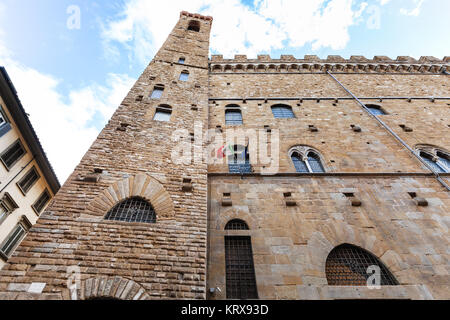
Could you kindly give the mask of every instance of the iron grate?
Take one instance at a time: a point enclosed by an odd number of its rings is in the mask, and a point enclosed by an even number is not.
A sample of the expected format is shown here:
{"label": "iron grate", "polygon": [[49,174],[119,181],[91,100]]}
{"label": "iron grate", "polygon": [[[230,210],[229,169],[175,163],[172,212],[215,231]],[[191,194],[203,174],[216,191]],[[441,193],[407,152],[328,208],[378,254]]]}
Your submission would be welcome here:
{"label": "iron grate", "polygon": [[114,208],[109,211],[105,217],[106,220],[111,220],[127,222],[131,222],[156,223],[156,214],[152,206],[147,201],[142,198],[138,197],[134,197],[125,200],[116,205]]}
{"label": "iron grate", "polygon": [[253,256],[250,237],[240,236],[225,237],[226,278],[226,283],[227,299],[258,299],[255,275],[253,260]]}
{"label": "iron grate", "polygon": [[229,221],[225,227],[225,230],[249,230],[249,228],[247,224],[242,220],[238,219],[234,219],[230,221]]}
{"label": "iron grate", "polygon": [[328,256],[326,263],[326,274],[328,285],[351,286],[367,286],[367,279],[372,275],[367,273],[369,266],[375,265],[380,267],[381,275],[381,285],[398,285],[397,281],[387,268],[373,255],[362,249],[352,245],[344,244],[333,249]]}

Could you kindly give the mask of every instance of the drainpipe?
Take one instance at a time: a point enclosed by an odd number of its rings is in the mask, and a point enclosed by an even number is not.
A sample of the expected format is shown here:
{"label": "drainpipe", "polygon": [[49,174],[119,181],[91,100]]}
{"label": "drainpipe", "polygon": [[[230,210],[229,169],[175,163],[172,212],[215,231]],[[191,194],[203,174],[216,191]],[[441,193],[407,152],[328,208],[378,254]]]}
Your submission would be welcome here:
{"label": "drainpipe", "polygon": [[327,74],[331,76],[348,94],[352,96],[354,100],[358,102],[365,111],[380,124],[398,141],[407,149],[413,154],[415,158],[416,158],[435,175],[436,179],[450,192],[450,186],[440,177],[439,173],[434,171],[434,169],[430,166],[405,142],[380,119],[377,116],[373,115],[363,102],[361,101],[349,90],[336,78],[327,70]]}

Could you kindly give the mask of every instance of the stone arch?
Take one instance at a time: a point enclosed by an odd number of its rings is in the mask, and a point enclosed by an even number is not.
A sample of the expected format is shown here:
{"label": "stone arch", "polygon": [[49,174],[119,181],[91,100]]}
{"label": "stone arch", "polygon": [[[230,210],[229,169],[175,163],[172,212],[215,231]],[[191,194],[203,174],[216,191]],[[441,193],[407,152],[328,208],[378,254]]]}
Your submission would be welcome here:
{"label": "stone arch", "polygon": [[220,214],[222,215],[218,217],[216,224],[216,230],[225,230],[225,226],[226,226],[228,222],[234,219],[238,219],[244,221],[248,226],[250,230],[255,230],[259,229],[257,221],[247,212],[240,210],[236,209],[232,209]]}
{"label": "stone arch", "polygon": [[131,197],[141,197],[150,203],[153,207],[159,220],[166,218],[170,218],[174,216],[174,206],[170,195],[159,181],[149,175],[143,174],[138,174],[116,182],[112,184],[104,190],[92,201],[88,205],[86,209],[86,214],[90,215],[103,217],[106,213],[118,203]]}
{"label": "stone arch", "polygon": [[149,300],[150,297],[143,286],[135,282],[135,281],[117,276],[111,276],[97,277],[87,279],[82,281],[79,296],[81,300],[99,299],[136,300]]}

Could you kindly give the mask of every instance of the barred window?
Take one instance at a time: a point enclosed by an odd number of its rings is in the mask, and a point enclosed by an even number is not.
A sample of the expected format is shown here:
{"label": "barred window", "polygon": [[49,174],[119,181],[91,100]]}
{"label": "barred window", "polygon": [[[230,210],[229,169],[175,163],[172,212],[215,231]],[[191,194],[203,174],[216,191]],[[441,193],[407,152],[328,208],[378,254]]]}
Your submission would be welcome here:
{"label": "barred window", "polygon": [[380,106],[371,104],[366,105],[366,106],[369,110],[371,114],[376,115],[386,115],[386,113]]}
{"label": "barred window", "polygon": [[109,211],[105,217],[106,220],[111,220],[127,222],[132,222],[155,223],[156,221],[156,214],[154,209],[151,204],[144,199],[140,197],[133,197],[122,201]]}
{"label": "barred window", "polygon": [[326,274],[328,285],[347,286],[366,286],[368,278],[372,275],[368,268],[372,266],[376,266],[380,268],[381,281],[380,285],[398,285],[397,281],[387,268],[374,255],[363,249],[349,244],[343,244],[333,249],[328,256],[326,262]]}
{"label": "barred window", "polygon": [[279,104],[277,105],[272,106],[272,112],[275,118],[295,118],[295,116],[293,112],[291,107],[287,105]]}
{"label": "barred window", "polygon": [[172,108],[170,106],[166,105],[161,105],[157,107],[153,120],[157,121],[168,122],[170,121],[171,116],[172,112]]}
{"label": "barred window", "polygon": [[239,125],[243,123],[242,116],[242,114],[239,106],[237,105],[227,105],[225,109],[225,116],[226,124],[229,125]]}
{"label": "barred window", "polygon": [[26,153],[26,152],[19,139],[15,143],[10,146],[1,154],[0,158],[3,163],[8,170],[12,168],[16,162],[17,163]]}
{"label": "barred window", "polygon": [[249,230],[249,228],[246,222],[242,220],[238,219],[232,219],[234,220],[229,221],[225,227],[225,230]]}
{"label": "barred window", "polygon": [[29,191],[38,180],[40,177],[35,167],[33,167],[17,184],[20,190],[25,194]]}
{"label": "barred window", "polygon": [[253,259],[252,247],[251,242],[251,238],[247,236],[226,236],[225,241],[226,278],[226,299],[258,299],[255,273]]}
{"label": "barred window", "polygon": [[50,200],[51,198],[49,193],[47,189],[40,195],[40,196],[32,206],[32,207],[38,215],[42,212],[47,204]]}

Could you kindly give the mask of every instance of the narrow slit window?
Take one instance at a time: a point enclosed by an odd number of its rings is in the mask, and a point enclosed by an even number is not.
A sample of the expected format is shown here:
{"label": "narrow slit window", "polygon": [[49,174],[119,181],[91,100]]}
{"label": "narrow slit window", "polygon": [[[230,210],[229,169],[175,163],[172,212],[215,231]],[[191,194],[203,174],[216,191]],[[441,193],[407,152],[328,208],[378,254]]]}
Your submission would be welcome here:
{"label": "narrow slit window", "polygon": [[155,86],[153,90],[151,95],[151,99],[161,99],[162,95],[164,91],[164,86]]}
{"label": "narrow slit window", "polygon": [[252,249],[251,238],[247,236],[225,236],[225,250],[226,272],[226,299],[258,299]]}
{"label": "narrow slit window", "polygon": [[181,81],[188,81],[189,77],[189,73],[188,71],[185,71],[181,72],[179,79]]}
{"label": "narrow slit window", "polygon": [[0,158],[3,163],[8,170],[12,168],[16,162],[17,162],[24,156],[26,152],[19,139],[16,142],[9,147],[1,154]]}

